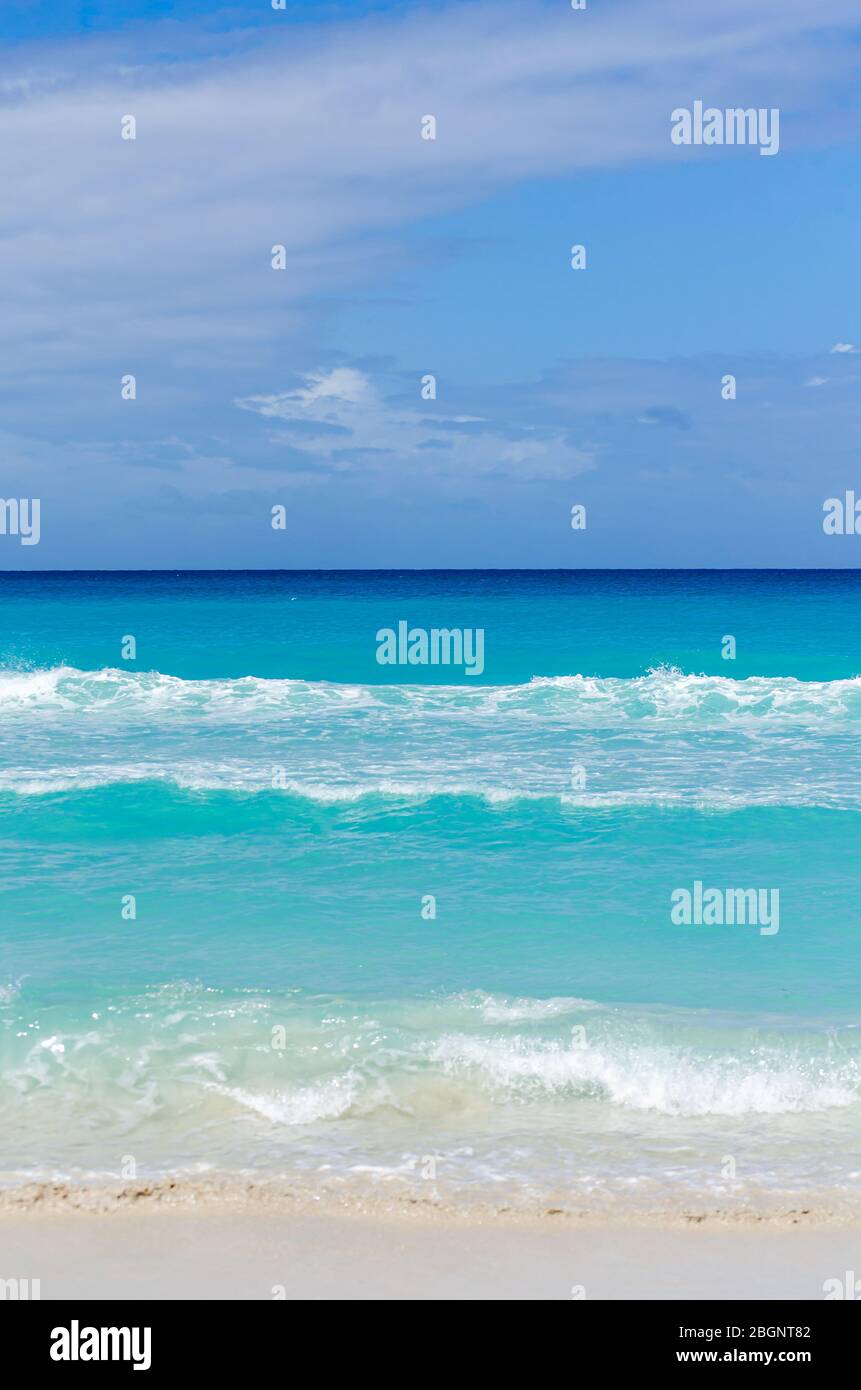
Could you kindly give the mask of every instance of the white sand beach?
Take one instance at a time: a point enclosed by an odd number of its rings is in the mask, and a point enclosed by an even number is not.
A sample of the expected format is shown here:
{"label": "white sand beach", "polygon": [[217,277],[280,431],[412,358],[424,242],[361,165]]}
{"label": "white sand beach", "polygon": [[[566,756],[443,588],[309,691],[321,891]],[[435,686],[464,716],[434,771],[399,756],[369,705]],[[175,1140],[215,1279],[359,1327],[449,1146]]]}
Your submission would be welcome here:
{"label": "white sand beach", "polygon": [[41,1298],[402,1300],[741,1299],[823,1300],[825,1280],[844,1280],[847,1270],[861,1269],[861,1223],[831,1222],[799,1212],[777,1219],[703,1217],[663,1221],[609,1222],[549,1213],[529,1217],[511,1212],[463,1213],[430,1207],[323,1204],[278,1195],[195,1193],[155,1188],[106,1199],[104,1194],[53,1189],[6,1194],[0,1204],[0,1278],[40,1279]]}

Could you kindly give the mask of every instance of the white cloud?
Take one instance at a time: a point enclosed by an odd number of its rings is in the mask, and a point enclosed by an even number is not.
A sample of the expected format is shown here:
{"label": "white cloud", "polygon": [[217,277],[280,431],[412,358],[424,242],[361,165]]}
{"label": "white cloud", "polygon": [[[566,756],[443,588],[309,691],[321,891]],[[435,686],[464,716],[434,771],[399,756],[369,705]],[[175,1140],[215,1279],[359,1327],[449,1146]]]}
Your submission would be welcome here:
{"label": "white cloud", "polygon": [[369,380],[358,370],[348,367],[339,367],[328,371],[316,371],[305,374],[305,385],[280,394],[247,398],[236,402],[241,408],[253,410],[266,417],[286,420],[339,425],[360,420],[367,407],[373,404],[373,393]]}
{"label": "white cloud", "polygon": [[567,432],[556,427],[520,424],[515,429],[505,420],[497,424],[483,416],[447,415],[439,401],[422,402],[421,408],[410,409],[384,400],[367,375],[351,367],[307,373],[302,386],[279,394],[247,397],[234,402],[241,408],[282,423],[301,427],[301,435],[274,435],[302,457],[336,472],[356,471],[425,473],[432,463],[434,475],[477,478],[490,474],[513,477],[552,479],[571,477],[595,467],[595,449],[577,448],[567,439]]}
{"label": "white cloud", "polygon": [[837,343],[829,350],[833,353],[855,353],[859,351],[853,344],[847,343]]}

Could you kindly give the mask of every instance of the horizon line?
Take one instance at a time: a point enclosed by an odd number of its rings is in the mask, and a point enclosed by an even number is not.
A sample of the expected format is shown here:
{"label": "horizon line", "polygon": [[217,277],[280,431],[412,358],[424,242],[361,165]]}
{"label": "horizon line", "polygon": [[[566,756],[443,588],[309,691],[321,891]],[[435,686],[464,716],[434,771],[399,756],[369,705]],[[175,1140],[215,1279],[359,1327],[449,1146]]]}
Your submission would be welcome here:
{"label": "horizon line", "polygon": [[860,566],[794,566],[729,567],[725,566],[536,567],[460,567],[448,566],[415,568],[396,566],[382,568],[361,566],[305,568],[222,567],[186,568],[175,566],[128,569],[124,568],[26,569],[0,569],[0,578],[27,578],[57,576],[179,575],[348,575],[352,574],[391,575],[455,574],[462,575],[515,574],[523,575],[678,574],[836,574],[853,575],[861,573]]}

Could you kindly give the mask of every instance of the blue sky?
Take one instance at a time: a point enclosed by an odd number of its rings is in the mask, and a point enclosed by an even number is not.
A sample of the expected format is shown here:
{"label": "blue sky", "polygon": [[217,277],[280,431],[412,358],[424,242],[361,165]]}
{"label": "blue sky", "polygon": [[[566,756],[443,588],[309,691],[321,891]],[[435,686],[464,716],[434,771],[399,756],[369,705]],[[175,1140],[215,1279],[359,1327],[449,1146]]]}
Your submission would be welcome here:
{"label": "blue sky", "polygon": [[[235,4],[220,5],[210,0],[4,0],[3,29],[4,42],[110,33],[133,30],[137,25],[169,21],[184,22],[199,20],[213,29],[227,32],[257,28],[270,19],[265,12],[271,8],[271,0],[238,0]],[[411,6],[408,0],[289,0],[285,10],[274,17],[279,24],[341,22],[370,14],[403,12]]]}
{"label": "blue sky", "polygon": [[[823,499],[861,485],[861,332],[856,251],[861,210],[858,72],[860,20],[851,0],[733,0],[708,10],[679,0],[604,0],[576,13],[562,0],[441,4],[291,4],[281,13],[264,0],[219,9],[193,0],[72,4],[5,0],[0,285],[4,302],[1,497],[40,497],[43,539],[35,548],[0,535],[0,567],[693,566],[857,565],[861,538],[823,536]],[[673,108],[705,105],[780,108],[780,153],[767,158],[751,147],[675,147],[668,138]],[[587,530],[570,530],[571,504],[587,505]],[[570,269],[571,244],[586,244],[587,269]],[[420,118],[436,114],[437,140],[420,140]],[[287,530],[272,532],[272,505],[286,507]],[[423,374],[436,375],[437,399],[420,398]],[[137,140],[120,139],[121,117],[136,117]],[[120,379],[136,376],[137,399],[121,400]],[[271,269],[272,245],[286,246],[287,269]],[[721,379],[736,375],[737,399],[721,399]]]}

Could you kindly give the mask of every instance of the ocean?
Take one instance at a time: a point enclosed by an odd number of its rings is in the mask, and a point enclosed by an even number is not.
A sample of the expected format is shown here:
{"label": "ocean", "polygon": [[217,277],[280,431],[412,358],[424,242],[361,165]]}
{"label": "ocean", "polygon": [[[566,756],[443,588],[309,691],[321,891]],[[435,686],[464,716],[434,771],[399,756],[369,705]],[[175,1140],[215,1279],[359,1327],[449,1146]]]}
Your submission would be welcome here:
{"label": "ocean", "polygon": [[[285,1178],[315,1190],[589,1211],[856,1209],[861,1173],[861,858],[861,574],[845,571],[365,572],[0,574],[0,1183],[217,1175]],[[378,633],[401,625],[483,633],[483,666],[380,664]],[[780,903],[775,930],[749,920],[674,921],[674,893],[757,891]]]}

